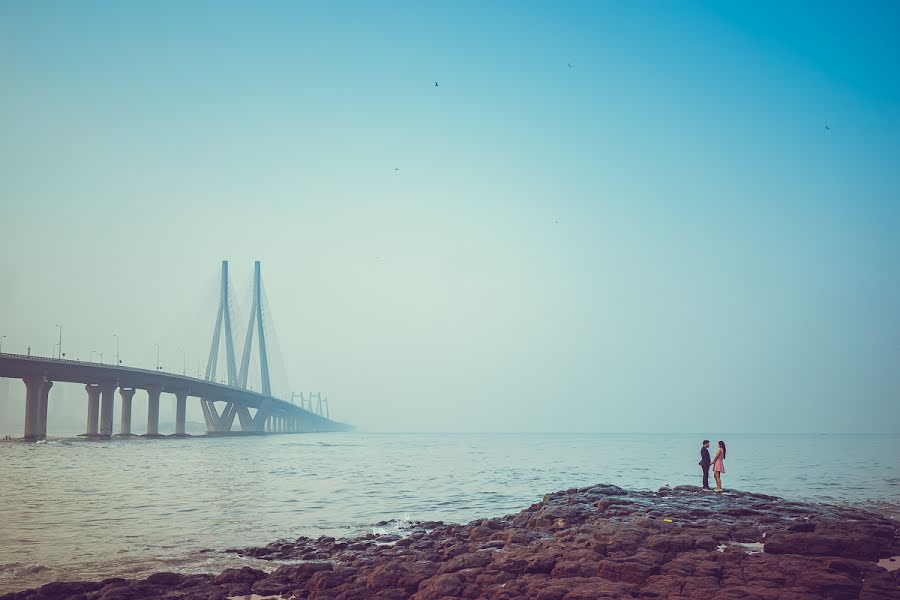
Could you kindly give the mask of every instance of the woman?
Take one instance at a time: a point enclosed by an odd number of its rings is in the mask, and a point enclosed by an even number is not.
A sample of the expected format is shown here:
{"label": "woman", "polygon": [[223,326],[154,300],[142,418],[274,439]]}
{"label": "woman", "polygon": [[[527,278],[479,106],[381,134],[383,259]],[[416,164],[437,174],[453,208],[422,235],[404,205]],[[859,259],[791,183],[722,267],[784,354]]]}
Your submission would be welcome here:
{"label": "woman", "polygon": [[720,440],[718,443],[718,449],[712,462],[716,485],[715,492],[722,492],[721,478],[721,474],[725,472],[724,461],[726,453],[726,447],[724,442]]}

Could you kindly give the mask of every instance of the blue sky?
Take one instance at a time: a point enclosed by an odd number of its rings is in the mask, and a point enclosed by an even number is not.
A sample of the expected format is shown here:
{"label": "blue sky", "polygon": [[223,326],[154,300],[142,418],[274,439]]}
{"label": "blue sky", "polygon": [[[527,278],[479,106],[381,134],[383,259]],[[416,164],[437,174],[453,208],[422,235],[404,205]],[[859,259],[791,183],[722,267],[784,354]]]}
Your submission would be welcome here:
{"label": "blue sky", "polygon": [[[900,388],[900,174],[900,12],[895,3],[604,3],[5,2],[0,2],[0,329],[10,350],[50,346],[61,321],[73,356],[113,345],[118,332],[134,365],[154,362],[157,342],[170,358],[205,354],[216,306],[201,304],[225,258],[237,279],[259,258],[292,389],[326,389],[339,416],[370,429],[560,431],[898,431]],[[184,329],[185,318],[198,330],[191,339],[158,332]]]}

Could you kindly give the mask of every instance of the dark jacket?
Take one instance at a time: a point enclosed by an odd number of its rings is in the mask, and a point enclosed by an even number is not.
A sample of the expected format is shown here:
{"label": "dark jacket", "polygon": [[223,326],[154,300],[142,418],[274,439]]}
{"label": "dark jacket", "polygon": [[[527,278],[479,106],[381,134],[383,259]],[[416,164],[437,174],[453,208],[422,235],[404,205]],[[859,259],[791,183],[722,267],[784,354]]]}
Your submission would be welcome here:
{"label": "dark jacket", "polygon": [[708,466],[712,463],[708,449],[705,447],[701,447],[701,455],[700,466]]}

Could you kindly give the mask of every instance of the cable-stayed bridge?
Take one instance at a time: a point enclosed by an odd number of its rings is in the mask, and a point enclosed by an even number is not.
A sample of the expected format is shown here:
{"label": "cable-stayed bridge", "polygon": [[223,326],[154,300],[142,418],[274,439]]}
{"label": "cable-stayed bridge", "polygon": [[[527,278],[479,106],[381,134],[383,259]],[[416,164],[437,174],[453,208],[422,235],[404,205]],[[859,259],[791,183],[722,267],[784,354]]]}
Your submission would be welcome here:
{"label": "cable-stayed bridge", "polygon": [[[154,370],[62,359],[41,357],[15,354],[0,354],[0,377],[19,378],[26,384],[24,438],[29,440],[44,439],[47,434],[47,418],[50,408],[49,395],[54,382],[84,383],[87,397],[87,429],[84,436],[106,438],[114,434],[113,412],[117,389],[121,404],[118,435],[132,436],[132,402],[136,391],[147,392],[148,402],[146,437],[159,437],[159,407],[162,393],[174,395],[176,404],[175,435],[184,435],[188,398],[198,398],[209,434],[348,431],[352,426],[329,419],[327,400],[319,394],[293,394],[290,401],[277,398],[272,394],[266,329],[264,325],[262,281],[259,260],[255,263],[252,302],[248,324],[239,363],[235,351],[227,260],[222,265],[219,305],[204,378],[165,372],[158,367]],[[255,337],[261,387],[259,391],[248,389],[249,374]],[[227,379],[217,380],[220,356],[223,352]],[[293,402],[299,396],[299,405]]]}

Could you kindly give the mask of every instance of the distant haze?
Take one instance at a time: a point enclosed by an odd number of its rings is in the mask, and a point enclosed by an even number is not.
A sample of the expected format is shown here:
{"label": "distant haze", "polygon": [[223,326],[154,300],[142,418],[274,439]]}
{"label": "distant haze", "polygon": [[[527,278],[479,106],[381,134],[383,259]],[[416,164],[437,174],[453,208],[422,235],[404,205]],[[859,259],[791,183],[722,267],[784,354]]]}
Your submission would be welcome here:
{"label": "distant haze", "polygon": [[[895,3],[364,3],[3,2],[0,6],[0,333],[3,351],[51,355],[61,326],[65,357],[114,362],[117,334],[123,364],[155,369],[158,343],[163,368],[191,374],[205,367],[217,305],[220,262],[229,259],[239,313],[233,328],[243,340],[254,260],[259,260],[278,341],[280,391],[322,391],[336,417],[366,430],[415,431],[738,432],[900,432],[900,6]],[[86,400],[82,387],[55,388],[49,430],[83,427]],[[19,436],[25,386],[13,380],[0,388],[0,425]],[[166,399],[161,420],[171,419],[173,399]],[[187,418],[203,421],[197,405]]]}

